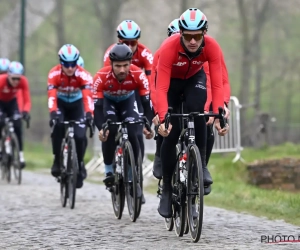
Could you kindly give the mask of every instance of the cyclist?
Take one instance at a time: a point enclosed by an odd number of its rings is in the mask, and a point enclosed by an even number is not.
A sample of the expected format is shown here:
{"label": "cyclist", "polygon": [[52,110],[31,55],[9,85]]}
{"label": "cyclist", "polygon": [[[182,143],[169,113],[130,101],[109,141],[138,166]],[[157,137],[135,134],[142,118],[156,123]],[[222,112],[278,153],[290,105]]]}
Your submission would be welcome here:
{"label": "cyclist", "polygon": [[[58,53],[60,63],[51,69],[48,75],[48,106],[50,114],[50,126],[52,127],[55,123],[55,121],[72,120],[85,121],[91,124],[93,119],[93,105],[91,89],[92,77],[87,71],[77,64],[80,54],[77,48],[71,44],[66,44],[61,47]],[[86,170],[84,166],[85,137],[86,127],[83,123],[74,127],[74,135],[79,166],[79,171],[77,179],[77,188],[81,188],[86,177]],[[55,177],[60,176],[60,168],[59,164],[61,143],[64,136],[64,124],[57,123],[53,131],[52,137],[52,141],[54,160],[51,170],[51,174]]]}
{"label": "cyclist", "polygon": [[[149,83],[143,71],[138,67],[131,64],[133,54],[130,48],[126,44],[118,43],[110,50],[109,57],[111,62],[111,66],[104,67],[98,71],[94,77],[94,83],[93,92],[95,107],[94,115],[95,117],[95,124],[99,130],[99,139],[103,142],[102,145],[103,155],[106,175],[104,181],[105,185],[109,188],[114,183],[113,164],[113,159],[116,146],[115,141],[115,136],[117,132],[117,128],[111,128],[106,135],[103,135],[102,125],[107,119],[111,119],[113,121],[129,119],[128,120],[139,120],[139,112],[135,103],[135,96],[134,91],[138,89],[141,101],[147,118],[151,121],[153,114],[150,104],[149,93]],[[128,128],[128,135],[133,149],[135,160],[138,160],[139,144],[137,137],[137,125],[130,125]],[[151,139],[154,135],[153,131],[149,132],[144,127],[143,131],[147,139]],[[140,185],[138,185],[138,197],[143,197],[144,203],[145,201]]]}
{"label": "cyclist", "polygon": [[[227,69],[222,51],[221,50],[222,70],[223,79],[224,95],[224,108],[226,112],[225,117],[227,119],[230,113],[228,107],[227,109],[230,98],[230,86],[228,78],[228,74]],[[161,161],[160,156],[160,150],[163,137],[159,135],[158,136],[156,143],[157,146],[153,166],[153,174],[156,178],[161,179],[162,177]],[[207,135],[206,158],[206,163],[208,163],[212,150],[214,142],[214,136],[213,132],[211,125],[215,119],[210,117],[206,123],[208,127],[207,130]],[[157,63],[159,56],[159,50],[154,54],[154,58],[152,68],[152,78],[150,86],[151,94],[151,100],[153,105],[154,111],[155,109],[156,102],[155,99],[156,98],[155,91],[155,80]],[[210,78],[209,71],[209,67],[208,62],[203,63],[203,68],[206,74],[207,80],[206,84],[207,90],[207,99],[204,110],[207,112],[212,111],[211,98]],[[169,25],[167,31],[168,37],[179,32],[179,28],[178,23],[179,19],[174,19]],[[224,135],[228,132],[228,128],[219,132],[220,135]],[[157,115],[152,121],[157,125],[159,120]],[[208,26],[206,26],[204,30],[204,34],[206,34]]]}
{"label": "cyclist", "polygon": [[[153,57],[151,52],[149,48],[148,48],[143,44],[138,41],[141,35],[141,30],[137,23],[132,20],[124,20],[118,25],[117,30],[117,36],[120,43],[124,43],[130,47],[133,53],[133,55],[131,63],[135,65],[144,70],[150,84],[151,69],[153,61]],[[143,132],[142,134],[143,127],[141,124],[139,127],[138,139],[141,148],[142,158],[144,157],[144,149]],[[143,115],[143,107],[141,103],[138,91],[135,91],[136,100],[138,108],[140,115]],[[114,44],[106,50],[104,57],[104,66],[110,66],[109,53]]]}
{"label": "cyclist", "polygon": [[[0,114],[1,128],[3,125],[3,119],[5,115],[9,117],[19,118],[22,117],[25,121],[30,119],[29,111],[30,113],[31,105],[29,87],[27,78],[23,75],[24,71],[23,65],[18,62],[14,61],[9,64],[7,74],[0,75]],[[23,169],[26,165],[23,152],[23,147],[22,128],[20,119],[16,119],[13,123],[14,123],[14,128],[19,144],[20,151],[19,155],[20,159],[20,165]],[[23,96],[22,95],[23,105],[22,115],[21,116],[17,101],[17,92],[21,89]]]}
{"label": "cyclist", "polygon": [[[170,37],[164,42],[160,48],[160,54],[157,67],[156,88],[156,106],[160,121],[159,132],[164,138],[161,148],[161,156],[163,175],[163,187],[162,194],[158,211],[161,216],[168,218],[172,215],[172,189],[171,180],[176,162],[176,145],[180,131],[179,119],[171,118],[171,124],[168,129],[165,128],[164,117],[167,112],[169,106],[173,107],[175,112],[179,107],[180,101],[180,94],[184,95],[188,112],[203,112],[207,97],[206,84],[206,75],[203,69],[203,63],[208,61],[211,80],[211,84],[213,111],[217,113],[220,106],[224,106],[221,59],[221,49],[217,42],[212,38],[203,34],[207,24],[206,16],[198,9],[194,8],[190,8],[181,15],[179,22],[180,34],[176,34]],[[204,117],[197,117],[195,120],[195,129],[196,131],[195,140],[200,152],[203,169],[203,179],[205,187],[214,183],[206,166],[206,123]],[[221,132],[220,122],[216,118],[215,125],[217,130]]]}
{"label": "cyclist", "polygon": [[10,62],[10,60],[6,58],[0,58],[0,75],[2,74],[6,74],[8,70]]}

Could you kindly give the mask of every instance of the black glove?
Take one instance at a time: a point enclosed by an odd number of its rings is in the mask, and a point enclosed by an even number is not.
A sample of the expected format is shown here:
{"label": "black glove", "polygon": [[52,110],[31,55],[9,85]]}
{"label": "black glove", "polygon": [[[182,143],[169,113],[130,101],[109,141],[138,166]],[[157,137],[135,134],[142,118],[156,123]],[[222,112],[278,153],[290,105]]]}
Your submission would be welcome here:
{"label": "black glove", "polygon": [[85,119],[87,124],[92,125],[93,123],[93,117],[91,113],[92,112],[87,112],[85,116]]}
{"label": "black glove", "polygon": [[59,116],[56,111],[52,111],[50,114],[50,118],[49,125],[51,127],[59,120]]}
{"label": "black glove", "polygon": [[26,121],[30,120],[30,115],[27,111],[23,111],[22,114],[22,118]]}

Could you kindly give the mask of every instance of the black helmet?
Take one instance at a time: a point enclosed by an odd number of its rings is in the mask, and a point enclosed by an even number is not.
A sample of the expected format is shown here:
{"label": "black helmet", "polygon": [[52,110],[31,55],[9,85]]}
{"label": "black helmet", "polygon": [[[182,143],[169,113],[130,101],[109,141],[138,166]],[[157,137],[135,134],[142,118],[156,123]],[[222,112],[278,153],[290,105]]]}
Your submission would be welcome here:
{"label": "black helmet", "polygon": [[111,61],[124,61],[131,60],[133,55],[132,51],[126,44],[120,43],[118,43],[110,50],[109,57]]}

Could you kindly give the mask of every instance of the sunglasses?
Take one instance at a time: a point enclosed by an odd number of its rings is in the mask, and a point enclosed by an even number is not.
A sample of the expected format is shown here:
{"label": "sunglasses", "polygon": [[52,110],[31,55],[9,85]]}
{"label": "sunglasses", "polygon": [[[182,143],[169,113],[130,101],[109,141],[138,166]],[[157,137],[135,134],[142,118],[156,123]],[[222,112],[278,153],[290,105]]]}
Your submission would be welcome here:
{"label": "sunglasses", "polygon": [[138,41],[136,40],[121,40],[121,42],[127,45],[128,46],[129,46],[133,47],[137,45]]}
{"label": "sunglasses", "polygon": [[19,81],[20,79],[20,77],[12,77],[11,79],[14,81]]}
{"label": "sunglasses", "polygon": [[61,61],[61,63],[64,67],[69,68],[69,67],[73,68],[77,66],[77,62],[76,61],[74,62],[67,62]]}
{"label": "sunglasses", "polygon": [[204,34],[203,33],[193,34],[182,33],[183,38],[187,41],[189,41],[189,42],[193,39],[196,41],[200,41],[203,37]]}

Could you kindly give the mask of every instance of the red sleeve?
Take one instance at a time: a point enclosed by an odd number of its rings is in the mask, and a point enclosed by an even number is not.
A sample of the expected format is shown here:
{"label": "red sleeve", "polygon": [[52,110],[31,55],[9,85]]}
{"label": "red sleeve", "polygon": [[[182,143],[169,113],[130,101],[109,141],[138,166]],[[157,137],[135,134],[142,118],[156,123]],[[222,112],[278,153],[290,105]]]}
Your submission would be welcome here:
{"label": "red sleeve", "polygon": [[97,72],[94,77],[93,82],[93,98],[95,102],[98,99],[102,99],[104,98],[103,93],[103,82],[101,76],[99,72]]}
{"label": "red sleeve", "polygon": [[81,77],[81,86],[83,99],[84,109],[86,113],[89,112],[93,114],[94,107],[92,95],[91,87],[93,80],[92,75],[91,77],[90,73],[85,70],[83,70],[80,75]]}
{"label": "red sleeve", "polygon": [[22,77],[21,79],[22,83],[21,87],[22,86],[21,90],[23,94],[22,96],[23,98],[23,110],[21,111],[30,112],[31,107],[31,103],[29,87],[28,81],[26,77]]}
{"label": "red sleeve", "polygon": [[204,109],[204,111],[209,111],[210,105],[212,101],[211,88],[211,83],[209,70],[209,66],[207,62],[205,63],[204,63],[203,67],[206,74],[206,83],[207,95],[207,99]]}
{"label": "red sleeve", "polygon": [[209,43],[207,43],[205,47],[207,51],[205,51],[208,61],[209,65],[209,69],[211,81],[212,102],[213,108],[214,113],[218,113],[218,107],[224,107],[224,96],[223,85],[222,72],[221,55],[221,51],[220,47],[217,42],[213,39],[210,39]]}
{"label": "red sleeve", "polygon": [[223,80],[224,96],[224,101],[228,106],[228,104],[230,100],[231,91],[230,86],[229,80],[228,73],[224,57],[223,53],[221,51],[222,55],[222,59],[221,57],[222,63],[222,76]]}
{"label": "red sleeve", "polygon": [[21,112],[23,112],[23,102],[24,104],[23,99],[23,94],[21,89],[18,89],[16,96],[19,110]]}
{"label": "red sleeve", "polygon": [[110,66],[111,65],[109,57],[109,54],[111,49],[114,45],[114,44],[110,46],[105,52],[103,62],[104,62],[103,67]]}
{"label": "red sleeve", "polygon": [[56,111],[57,111],[57,97],[58,77],[60,77],[60,74],[56,74],[57,69],[53,69],[49,72],[48,77],[48,84],[47,82],[48,88],[47,86],[48,92],[48,104],[49,112]]}
{"label": "red sleeve", "polygon": [[152,70],[153,58],[152,52],[146,47],[144,47],[141,53],[141,57],[143,58],[143,67],[146,72],[148,71],[148,72]]}
{"label": "red sleeve", "polygon": [[167,113],[168,109],[168,104],[167,93],[169,89],[170,83],[171,72],[173,63],[175,61],[178,50],[178,49],[173,47],[175,46],[171,43],[165,43],[160,49],[161,52],[158,60],[156,84],[156,105],[158,114],[161,121],[163,121],[166,113]]}
{"label": "red sleeve", "polygon": [[151,76],[149,84],[150,88],[150,96],[154,111],[156,112],[156,91],[155,87],[156,69],[159,56],[159,51],[157,51],[154,55],[153,63],[152,65]]}
{"label": "red sleeve", "polygon": [[140,71],[136,71],[137,78],[137,82],[139,91],[139,95],[142,96],[149,95],[150,91],[149,90],[149,84],[148,79],[145,74],[141,69]]}

